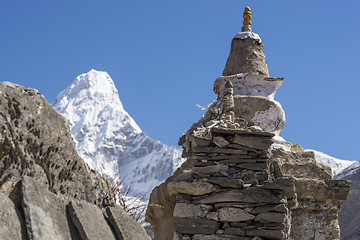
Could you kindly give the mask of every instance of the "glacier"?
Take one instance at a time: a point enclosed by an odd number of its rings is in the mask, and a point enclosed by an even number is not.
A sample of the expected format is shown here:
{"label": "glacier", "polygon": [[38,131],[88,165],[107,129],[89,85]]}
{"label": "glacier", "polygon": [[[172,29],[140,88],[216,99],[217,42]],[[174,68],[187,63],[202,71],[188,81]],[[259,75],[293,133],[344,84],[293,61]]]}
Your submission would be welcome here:
{"label": "glacier", "polygon": [[53,105],[68,121],[71,131],[78,153],[90,167],[96,170],[110,179],[113,179],[119,176],[125,177],[124,184],[132,188],[132,195],[136,196],[140,194],[145,194],[146,199],[154,187],[165,181],[185,160],[181,156],[182,150],[177,147],[164,145],[160,141],[154,140],[147,136],[125,110],[120,100],[118,91],[113,81],[107,72],[99,71],[93,69],[87,73],[84,73],[77,77],[72,84],[58,95],[54,101]]}

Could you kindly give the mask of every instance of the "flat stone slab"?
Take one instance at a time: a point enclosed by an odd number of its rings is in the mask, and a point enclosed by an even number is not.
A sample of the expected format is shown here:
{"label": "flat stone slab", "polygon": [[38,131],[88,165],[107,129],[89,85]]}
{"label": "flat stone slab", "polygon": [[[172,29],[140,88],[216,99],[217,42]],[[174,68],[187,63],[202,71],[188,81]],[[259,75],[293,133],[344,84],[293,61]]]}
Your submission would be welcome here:
{"label": "flat stone slab", "polygon": [[7,196],[0,192],[0,239],[22,240],[21,233],[21,227],[19,219],[16,212],[14,203],[10,200]]}
{"label": "flat stone slab", "polygon": [[82,240],[116,240],[116,239],[110,227],[106,221],[102,211],[97,206],[84,201],[72,201],[69,205],[69,213],[72,221],[79,233]]}
{"label": "flat stone slab", "polygon": [[224,202],[233,202],[254,203],[261,203],[261,202],[273,204],[279,204],[285,202],[285,196],[280,195],[272,192],[271,190],[258,188],[253,188],[249,189],[236,189],[222,192],[214,193],[207,197],[197,199],[192,203],[201,204],[212,204]]}
{"label": "flat stone slab", "polygon": [[[23,207],[25,216],[26,227],[28,235],[31,240],[71,240],[78,239],[76,233],[69,225],[66,213],[66,208],[67,202],[58,196],[47,190],[47,186],[43,185],[38,181],[30,177],[24,176],[22,180]],[[8,240],[12,238],[4,238]]]}
{"label": "flat stone slab", "polygon": [[211,235],[195,234],[192,239],[195,240],[252,240],[252,238],[248,237],[244,237],[229,235]]}
{"label": "flat stone slab", "polygon": [[171,182],[167,185],[167,189],[170,195],[181,193],[190,195],[197,196],[208,194],[215,191],[216,189],[214,185],[204,182],[193,182],[191,183],[187,182],[182,181],[178,182]]}
{"label": "flat stone slab", "polygon": [[194,218],[181,218],[176,217],[174,218],[175,222],[175,225],[176,231],[182,234],[215,234],[219,227],[219,223],[215,221],[206,219]]}
{"label": "flat stone slab", "polygon": [[219,216],[221,222],[236,222],[247,221],[255,219],[255,216],[250,214],[247,212],[239,208],[227,207],[225,207],[218,210]]}
{"label": "flat stone slab", "polygon": [[106,211],[110,222],[118,238],[118,239],[125,240],[134,240],[138,239],[145,240],[151,240],[151,238],[146,232],[143,227],[126,213],[121,207],[117,206],[113,207],[107,207]]}

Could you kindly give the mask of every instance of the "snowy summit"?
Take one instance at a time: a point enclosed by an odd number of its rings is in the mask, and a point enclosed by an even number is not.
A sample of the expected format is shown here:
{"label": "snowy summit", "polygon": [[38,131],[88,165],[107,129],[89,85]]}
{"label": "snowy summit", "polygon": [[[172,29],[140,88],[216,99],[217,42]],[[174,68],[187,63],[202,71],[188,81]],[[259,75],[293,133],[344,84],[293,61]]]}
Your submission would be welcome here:
{"label": "snowy summit", "polygon": [[125,110],[120,100],[118,92],[111,77],[105,72],[92,70],[87,73],[82,74],[76,78],[74,82],[66,89],[58,95],[53,105],[59,112],[65,116],[69,123],[74,141],[79,155],[93,168],[106,175],[111,178],[116,177],[120,171],[121,177],[126,177],[125,183],[133,188],[134,194],[141,193],[148,193],[156,186],[162,182],[176,170],[184,160],[181,157],[181,152],[180,148],[167,146],[158,141],[152,139],[147,136]]}

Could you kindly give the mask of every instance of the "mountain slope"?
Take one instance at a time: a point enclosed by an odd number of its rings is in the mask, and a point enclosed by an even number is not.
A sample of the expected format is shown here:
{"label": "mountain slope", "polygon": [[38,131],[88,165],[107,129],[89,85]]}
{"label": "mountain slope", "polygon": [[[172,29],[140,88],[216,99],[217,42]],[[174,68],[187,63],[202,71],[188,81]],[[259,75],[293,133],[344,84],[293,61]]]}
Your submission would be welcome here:
{"label": "mountain slope", "polygon": [[341,230],[341,240],[355,240],[359,239],[360,233],[360,224],[359,226],[360,218],[360,201],[359,203],[360,195],[360,159],[353,164],[345,169],[339,174],[335,177],[338,179],[342,179],[351,181],[351,190],[348,198],[346,202],[342,206],[342,208],[339,214],[339,222]]}
{"label": "mountain slope", "polygon": [[149,194],[153,188],[162,182],[176,170],[184,160],[181,157],[181,150],[175,147],[167,146],[158,141],[152,139],[147,136],[124,109],[113,81],[106,72],[92,70],[87,73],[81,74],[75,80],[69,87],[59,94],[53,104],[56,109],[65,116],[69,123],[74,140],[79,154],[91,167],[103,173],[111,178],[116,176],[120,172],[121,177],[126,177],[125,184],[131,186],[135,194],[142,193]]}

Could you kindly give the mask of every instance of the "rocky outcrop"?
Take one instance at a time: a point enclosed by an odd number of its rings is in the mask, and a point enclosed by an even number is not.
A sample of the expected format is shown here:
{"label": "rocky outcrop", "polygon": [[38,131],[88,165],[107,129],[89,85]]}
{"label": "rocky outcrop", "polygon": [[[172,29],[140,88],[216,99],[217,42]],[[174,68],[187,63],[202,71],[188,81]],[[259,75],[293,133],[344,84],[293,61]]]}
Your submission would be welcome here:
{"label": "rocky outcrop", "polygon": [[99,176],[77,155],[66,120],[52,107],[48,104],[43,96],[33,89],[27,89],[21,86],[4,81],[0,86],[0,224],[0,239],[55,239],[137,239],[151,239],[138,223],[127,215],[124,210],[115,204],[115,197],[110,183],[105,179]]}

